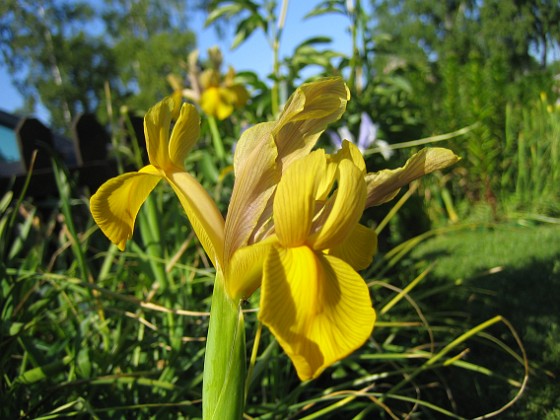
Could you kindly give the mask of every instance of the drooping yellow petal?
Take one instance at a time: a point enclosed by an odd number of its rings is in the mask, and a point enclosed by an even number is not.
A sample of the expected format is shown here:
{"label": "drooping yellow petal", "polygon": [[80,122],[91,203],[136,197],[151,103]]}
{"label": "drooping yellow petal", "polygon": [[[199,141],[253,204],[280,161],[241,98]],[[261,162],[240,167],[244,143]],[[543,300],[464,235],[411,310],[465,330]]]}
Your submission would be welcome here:
{"label": "drooping yellow petal", "polygon": [[155,167],[166,170],[171,163],[169,157],[168,146],[172,117],[178,102],[170,95],[149,109],[144,118],[144,128],[148,155],[150,163]]}
{"label": "drooping yellow petal", "polygon": [[255,244],[237,249],[228,263],[227,269],[225,277],[226,283],[226,289],[230,297],[235,300],[248,298],[261,284],[263,266],[270,249],[275,240],[272,237],[267,240],[262,241]]}
{"label": "drooping yellow petal", "polygon": [[142,204],[161,178],[150,164],[139,172],[126,173],[111,179],[103,184],[91,198],[90,203],[90,210],[95,221],[107,237],[122,251],[125,247],[126,241],[132,237],[135,219]]}
{"label": "drooping yellow petal", "polygon": [[198,181],[187,172],[177,171],[178,172],[167,173],[166,178],[172,187],[178,197],[183,208],[200,242],[217,270],[223,268],[224,238],[224,220],[220,212],[215,203]]}
{"label": "drooping yellow petal", "polygon": [[315,199],[322,177],[326,169],[326,157],[323,149],[319,149],[293,163],[283,176],[278,185],[273,205],[274,220],[276,233],[280,242],[284,246],[298,246],[303,244],[309,236],[315,211]]}
{"label": "drooping yellow petal", "polygon": [[332,248],[328,250],[328,254],[340,258],[350,265],[357,271],[365,269],[371,264],[373,257],[377,251],[377,236],[374,230],[358,223],[346,239]]}
{"label": "drooping yellow petal", "polygon": [[229,205],[225,230],[226,247],[225,251],[226,259],[230,258],[235,250],[248,244],[252,236],[258,228],[258,224],[274,191],[278,177],[276,162],[277,154],[276,146],[270,132],[270,123],[262,123],[250,128],[243,133],[236,148],[234,159],[235,181]]}
{"label": "drooping yellow petal", "polygon": [[344,112],[350,96],[349,91],[341,78],[331,78],[305,84],[299,87],[289,99],[285,106],[283,111],[278,120],[274,135],[278,148],[278,153],[282,163],[283,171],[287,169],[291,163],[303,156],[307,155],[314,146],[322,132],[326,129],[327,125],[337,120]]}
{"label": "drooping yellow petal", "polygon": [[190,104],[185,103],[181,106],[179,116],[173,128],[169,142],[168,151],[171,162],[177,167],[184,170],[184,162],[187,155],[198,139],[200,134],[200,119],[195,107]]}
{"label": "drooping yellow petal", "polygon": [[368,288],[362,278],[345,262],[334,257],[317,254],[307,247],[303,246],[296,248],[271,248],[265,264],[261,296],[261,308],[258,317],[271,331],[292,361],[301,380],[307,380],[315,378],[327,367],[350,354],[362,345],[371,334],[375,320],[375,313],[372,307]]}
{"label": "drooping yellow petal", "polygon": [[322,250],[335,247],[346,239],[350,234],[358,223],[364,210],[366,195],[366,186],[362,171],[355,165],[351,161],[346,159],[340,162],[338,166],[338,188],[333,196],[329,199],[321,216],[313,225],[314,234],[308,239],[313,248],[317,250]]}
{"label": "drooping yellow petal", "polygon": [[384,170],[377,172],[366,174],[367,190],[367,194],[366,207],[376,206],[391,200],[397,195],[401,187],[408,184],[414,180],[437,170],[443,169],[457,162],[460,158],[451,151],[444,148],[425,148],[408,159],[403,167],[392,170]]}

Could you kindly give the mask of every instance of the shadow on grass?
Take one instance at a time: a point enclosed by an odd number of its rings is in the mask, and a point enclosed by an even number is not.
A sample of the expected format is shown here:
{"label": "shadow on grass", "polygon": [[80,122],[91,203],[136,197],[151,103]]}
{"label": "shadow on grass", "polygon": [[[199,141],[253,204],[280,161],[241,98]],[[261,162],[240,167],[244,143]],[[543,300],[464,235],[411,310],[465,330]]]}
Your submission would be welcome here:
{"label": "shadow on grass", "polygon": [[[510,418],[560,418],[560,400],[558,396],[558,384],[560,371],[560,228],[545,226],[528,229],[508,226],[500,229],[455,233],[451,236],[435,238],[418,247],[413,254],[413,259],[419,264],[437,261],[431,277],[433,291],[446,289],[445,293],[425,293],[419,298],[429,314],[463,313],[465,324],[473,326],[496,315],[501,315],[510,321],[522,339],[530,362],[531,374],[527,390],[518,403],[503,416]],[[495,409],[505,392],[510,392],[507,384],[495,383],[487,377],[469,378],[470,374],[462,370],[452,370],[449,382],[462,383],[474,379],[477,385],[474,391],[454,395],[460,413],[468,417],[481,414],[481,409]],[[501,371],[518,368],[511,358],[497,358],[497,352],[485,352],[474,345],[468,357],[492,369],[499,367]],[[515,348],[515,344],[505,335],[498,337],[505,340]],[[456,283],[459,287],[446,287]]]}

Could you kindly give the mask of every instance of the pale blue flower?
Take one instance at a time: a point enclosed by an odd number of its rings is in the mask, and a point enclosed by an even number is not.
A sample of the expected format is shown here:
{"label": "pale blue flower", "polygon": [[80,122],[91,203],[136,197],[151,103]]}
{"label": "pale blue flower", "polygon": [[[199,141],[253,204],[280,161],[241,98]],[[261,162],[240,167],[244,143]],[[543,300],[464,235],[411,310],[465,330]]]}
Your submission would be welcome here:
{"label": "pale blue flower", "polygon": [[[373,123],[371,119],[367,113],[362,112],[357,146],[363,154],[369,147],[373,145],[377,146],[384,159],[387,160],[392,156],[393,152],[389,145],[386,141],[377,139],[378,125]],[[348,140],[355,144],[356,142],[354,137],[346,125],[340,128],[339,128],[337,133],[333,131],[328,131],[332,143],[337,149],[341,147],[342,141],[344,139]]]}

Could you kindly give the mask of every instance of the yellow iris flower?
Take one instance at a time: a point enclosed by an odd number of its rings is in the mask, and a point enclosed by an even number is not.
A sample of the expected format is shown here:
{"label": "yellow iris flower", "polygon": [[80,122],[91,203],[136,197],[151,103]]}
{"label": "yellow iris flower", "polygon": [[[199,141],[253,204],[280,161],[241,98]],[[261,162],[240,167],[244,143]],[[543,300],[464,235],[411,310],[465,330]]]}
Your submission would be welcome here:
{"label": "yellow iris flower", "polygon": [[187,103],[181,104],[180,95],[173,95],[158,103],[147,112],[144,121],[144,127],[149,164],[136,172],[125,173],[104,183],[90,199],[90,208],[93,218],[106,236],[123,251],[126,243],[132,236],[135,219],[142,204],[161,179],[165,179],[171,186],[177,195],[201,243],[215,266],[219,267],[223,253],[224,231],[224,220],[215,203],[196,179],[185,171],[184,164],[185,158],[199,137],[200,125],[199,117],[195,107]]}
{"label": "yellow iris flower", "polygon": [[429,172],[447,167],[459,159],[447,149],[426,149],[413,156],[402,168],[367,174],[362,155],[357,148],[347,141],[335,155],[328,155],[322,150],[312,151],[321,133],[344,113],[349,96],[348,89],[339,77],[302,85],[289,99],[277,121],[261,123],[245,131],[239,140],[234,157],[235,182],[225,222],[209,195],[192,176],[185,172],[183,161],[199,135],[199,122],[194,106],[183,104],[181,108],[176,98],[167,98],[148,111],[145,120],[146,140],[150,164],[137,172],[124,174],[105,183],[91,199],[91,209],[94,219],[108,237],[122,249],[132,234],[135,219],[141,204],[162,177],[173,187],[197,235],[217,270],[223,277],[228,295],[234,302],[246,298],[262,285],[259,318],[273,333],[292,361],[300,378],[304,380],[315,378],[327,367],[360,347],[371,334],[375,319],[368,288],[357,271],[368,266],[376,250],[376,236],[372,230],[358,223],[365,208],[383,203],[393,198],[401,187]]}
{"label": "yellow iris flower", "polygon": [[246,89],[241,85],[234,82],[235,73],[231,66],[222,81],[221,76],[217,70],[209,69],[203,72],[200,77],[202,92],[200,100],[200,105],[203,111],[208,115],[216,117],[220,120],[224,120],[232,114],[234,109],[242,107],[248,102],[249,95]]}
{"label": "yellow iris flower", "polygon": [[[264,263],[259,318],[273,333],[293,362],[302,381],[316,377],[328,366],[346,356],[362,345],[371,334],[375,319],[368,287],[356,270],[367,267],[376,249],[377,242],[375,232],[359,224],[366,198],[365,166],[362,160],[354,163],[349,149],[356,147],[345,141],[343,150],[334,156],[328,156],[321,150],[315,151],[294,163],[285,173],[278,185],[273,204],[275,236]],[[353,156],[362,156],[357,148]],[[338,188],[330,192],[336,181]]]}

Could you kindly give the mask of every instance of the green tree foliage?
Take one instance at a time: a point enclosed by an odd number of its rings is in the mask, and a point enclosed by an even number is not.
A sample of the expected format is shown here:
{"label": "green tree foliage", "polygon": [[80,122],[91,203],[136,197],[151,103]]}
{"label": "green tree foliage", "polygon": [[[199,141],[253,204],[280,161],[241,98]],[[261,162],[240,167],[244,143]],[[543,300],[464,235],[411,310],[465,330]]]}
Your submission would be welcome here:
{"label": "green tree foliage", "polygon": [[[73,118],[81,112],[98,112],[102,120],[106,102],[109,98],[115,106],[124,105],[143,110],[170,91],[164,76],[180,67],[181,60],[193,48],[194,36],[188,29],[185,2],[151,2],[144,0],[108,0],[103,7],[94,10],[92,2],[57,0],[43,0],[36,2],[25,0],[7,0],[0,4],[1,64],[7,67],[16,86],[25,99],[25,109],[32,113],[37,103],[44,105],[51,115],[51,125],[56,128],[68,129]],[[111,97],[107,98],[107,87],[110,87]]]}
{"label": "green tree foliage", "polygon": [[453,130],[478,122],[460,153],[466,158],[464,162],[469,167],[466,192],[472,198],[494,201],[501,168],[499,157],[505,148],[505,111],[507,103],[520,103],[537,96],[540,90],[550,88],[552,77],[546,70],[551,51],[559,49],[560,35],[557,24],[560,14],[560,3],[552,1],[487,0],[483,1],[463,0],[432,1],[394,0],[374,0],[375,31],[389,35],[390,42],[383,43],[383,53],[375,59],[380,72],[398,57],[403,61],[407,78],[412,85],[415,93],[412,105],[421,110],[426,134]]}
{"label": "green tree foliage", "polygon": [[103,21],[107,30],[108,42],[113,47],[120,78],[119,84],[111,86],[128,99],[127,104],[137,109],[145,109],[170,92],[165,76],[172,72],[181,73],[181,65],[194,45],[194,35],[187,30],[189,18],[195,11],[192,7],[187,10],[188,2],[180,1],[154,2],[146,0],[106,0],[102,15]]}
{"label": "green tree foliage", "polygon": [[25,98],[25,107],[31,112],[37,102],[41,102],[50,112],[53,126],[67,127],[75,113],[92,111],[98,104],[98,92],[102,90],[104,81],[115,75],[111,50],[97,39],[86,35],[82,29],[93,16],[93,11],[86,3],[45,0],[38,2],[14,0],[7,0],[0,5],[0,23],[2,64],[6,65],[16,85]]}

